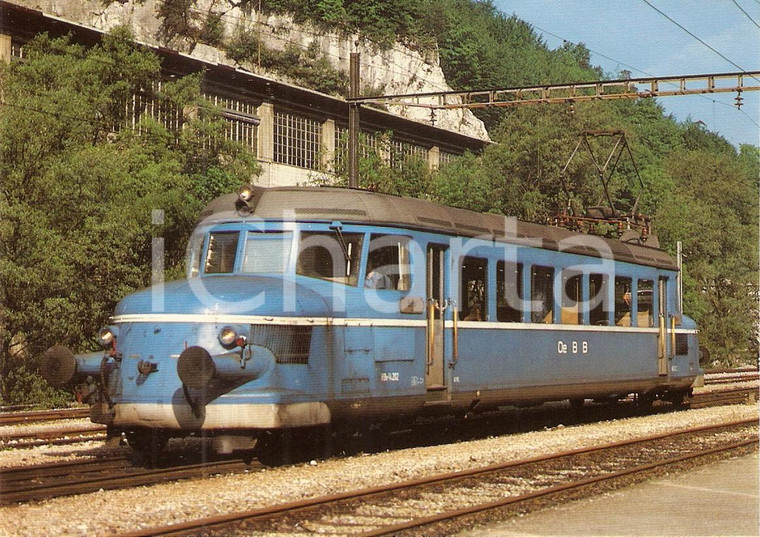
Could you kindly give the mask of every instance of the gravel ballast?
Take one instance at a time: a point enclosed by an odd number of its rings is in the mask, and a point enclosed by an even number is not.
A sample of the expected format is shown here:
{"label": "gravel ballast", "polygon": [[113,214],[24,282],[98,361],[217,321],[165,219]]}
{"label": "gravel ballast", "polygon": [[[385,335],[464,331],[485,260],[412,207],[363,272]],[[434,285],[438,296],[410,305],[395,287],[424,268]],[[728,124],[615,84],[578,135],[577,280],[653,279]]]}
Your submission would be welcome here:
{"label": "gravel ballast", "polygon": [[[628,418],[577,426],[559,426],[551,429],[437,446],[411,448],[369,455],[360,455],[235,475],[210,477],[206,479],[96,493],[0,508],[0,535],[103,535],[180,522],[189,519],[251,509],[258,507],[411,479],[436,473],[455,471],[565,450],[613,442],[700,425],[707,425],[731,420],[758,419],[758,405],[735,405]],[[82,446],[65,446],[0,452],[0,473],[3,467],[96,456],[105,449],[102,442],[92,442]]]}

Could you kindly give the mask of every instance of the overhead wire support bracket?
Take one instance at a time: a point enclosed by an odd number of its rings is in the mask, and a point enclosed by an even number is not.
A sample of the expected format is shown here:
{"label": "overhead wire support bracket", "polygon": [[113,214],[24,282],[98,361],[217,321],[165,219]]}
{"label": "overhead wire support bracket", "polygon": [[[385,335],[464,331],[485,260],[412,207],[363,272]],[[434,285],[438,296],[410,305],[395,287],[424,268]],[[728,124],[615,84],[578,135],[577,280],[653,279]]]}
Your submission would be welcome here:
{"label": "overhead wire support bracket", "polygon": [[348,102],[354,104],[388,104],[435,109],[451,109],[466,108],[471,109],[538,104],[558,104],[600,100],[612,100],[723,93],[737,93],[760,90],[760,71],[711,74],[672,76],[587,82],[476,90],[384,95],[380,96],[348,98]]}

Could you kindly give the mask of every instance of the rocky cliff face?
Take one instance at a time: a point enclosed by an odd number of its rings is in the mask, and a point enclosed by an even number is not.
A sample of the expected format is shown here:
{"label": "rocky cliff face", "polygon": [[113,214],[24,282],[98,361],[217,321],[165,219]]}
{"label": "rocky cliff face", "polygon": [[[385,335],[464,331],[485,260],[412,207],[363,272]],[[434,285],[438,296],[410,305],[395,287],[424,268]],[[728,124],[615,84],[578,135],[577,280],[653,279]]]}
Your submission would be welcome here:
{"label": "rocky cliff face", "polygon": [[[394,94],[450,91],[434,51],[424,52],[410,49],[400,44],[387,48],[381,48],[354,35],[328,31],[308,25],[295,24],[289,16],[263,14],[253,10],[243,10],[230,0],[199,0],[183,18],[190,27],[201,29],[210,13],[219,22],[218,30],[224,37],[251,32],[266,48],[283,51],[288,44],[304,49],[316,46],[335,69],[348,73],[349,55],[353,51],[361,53],[361,88],[371,88],[375,94]],[[158,11],[164,0],[116,0],[106,6],[102,0],[10,0],[16,4],[40,10],[47,14],[104,31],[123,25],[129,27],[138,41],[155,46],[165,46],[206,61],[239,67],[270,78],[283,79],[278,73],[268,72],[251,62],[244,61],[240,64],[228,57],[224,51],[203,43],[197,38],[167,34]],[[488,135],[482,122],[467,110],[432,111],[428,108],[404,106],[388,106],[390,112],[411,119],[428,123],[433,122],[436,126],[488,140]]]}

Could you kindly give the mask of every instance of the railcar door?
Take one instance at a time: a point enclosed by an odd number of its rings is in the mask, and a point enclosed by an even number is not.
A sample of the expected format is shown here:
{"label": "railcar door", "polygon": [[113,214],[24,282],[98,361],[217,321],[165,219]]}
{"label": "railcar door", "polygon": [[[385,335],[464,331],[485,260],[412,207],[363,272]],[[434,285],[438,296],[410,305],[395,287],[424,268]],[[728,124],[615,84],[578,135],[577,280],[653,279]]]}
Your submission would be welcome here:
{"label": "railcar door", "polygon": [[427,275],[426,279],[427,295],[427,351],[426,374],[426,387],[430,390],[440,390],[445,389],[445,350],[444,346],[445,312],[447,304],[445,297],[446,269],[445,259],[447,247],[442,245],[428,245],[427,252]]}

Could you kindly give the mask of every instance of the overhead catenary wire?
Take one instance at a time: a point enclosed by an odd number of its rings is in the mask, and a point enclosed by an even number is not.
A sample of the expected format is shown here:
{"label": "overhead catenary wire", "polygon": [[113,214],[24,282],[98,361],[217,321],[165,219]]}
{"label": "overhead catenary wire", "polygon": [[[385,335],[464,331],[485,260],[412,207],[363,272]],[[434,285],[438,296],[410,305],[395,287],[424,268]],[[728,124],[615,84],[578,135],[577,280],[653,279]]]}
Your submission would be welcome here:
{"label": "overhead catenary wire", "polygon": [[743,14],[754,24],[759,28],[760,28],[760,24],[757,23],[750,15],[747,11],[743,9],[739,3],[735,0],[731,0]]}
{"label": "overhead catenary wire", "polygon": [[689,30],[652,4],[649,0],[642,0],[644,3],[671,22],[680,28],[692,37],[735,67],[741,71],[746,72],[746,69],[745,69],[730,59]]}
{"label": "overhead catenary wire", "polygon": [[[741,108],[737,108],[735,104],[728,103],[705,95],[699,95],[699,97],[729,108],[736,110],[748,119],[751,123],[760,128],[760,124],[751,116]],[[584,44],[585,47],[592,53],[603,58],[629,68],[636,72],[642,73],[653,78],[657,78],[654,74],[611,57],[590,48]],[[556,34],[538,26],[532,23],[528,23],[534,28],[545,34],[553,37],[567,43],[578,46],[578,43]],[[759,5],[760,0],[755,0]],[[739,68],[744,72],[747,70]]]}

